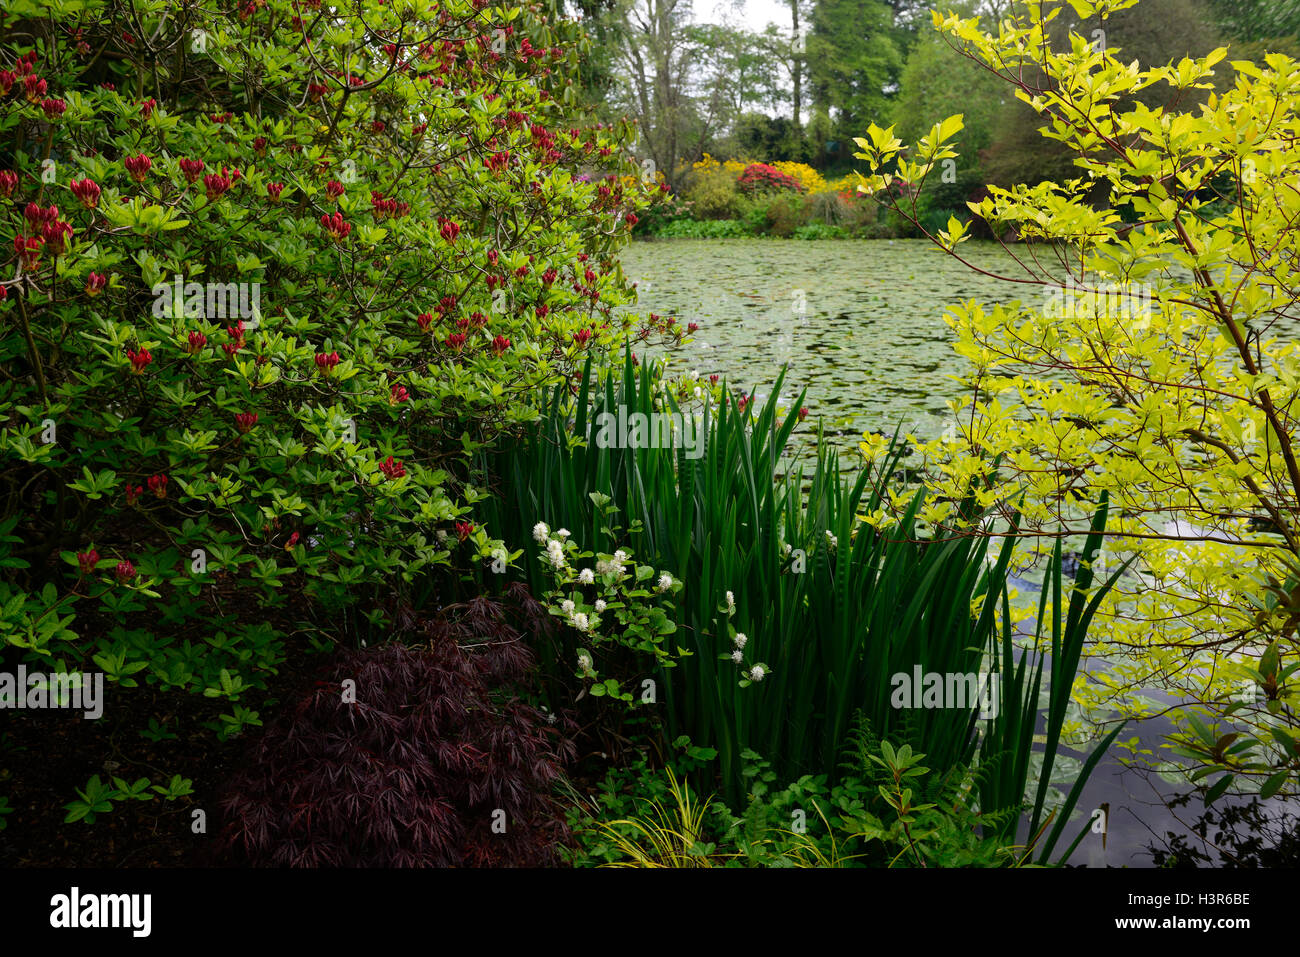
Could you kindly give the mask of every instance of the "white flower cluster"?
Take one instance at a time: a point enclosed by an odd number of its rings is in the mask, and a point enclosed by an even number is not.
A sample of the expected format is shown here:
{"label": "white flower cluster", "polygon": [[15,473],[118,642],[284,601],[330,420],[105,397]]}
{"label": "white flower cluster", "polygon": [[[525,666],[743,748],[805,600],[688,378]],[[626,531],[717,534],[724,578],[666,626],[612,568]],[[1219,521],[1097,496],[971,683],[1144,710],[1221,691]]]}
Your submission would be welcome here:
{"label": "white flower cluster", "polygon": [[585,654],[579,654],[577,661],[579,670],[586,674],[591,672],[592,668],[592,660],[590,656]]}
{"label": "white flower cluster", "polygon": [[549,528],[545,523],[540,521],[534,525],[532,535],[539,545],[545,543],[549,537]]}
{"label": "white flower cluster", "polygon": [[735,614],[736,608],[733,591],[726,591],[726,604],[728,617]]}
{"label": "white flower cluster", "polygon": [[828,530],[825,533],[828,549],[833,550],[838,546],[837,537]]}
{"label": "white flower cluster", "polygon": [[593,570],[590,568],[583,568],[579,574],[579,583],[586,585],[594,584],[595,576]]}
{"label": "white flower cluster", "polygon": [[559,540],[552,539],[547,542],[547,548],[548,558],[556,569],[564,568],[565,564],[565,558],[563,546]]}
{"label": "white flower cluster", "polygon": [[673,585],[673,580],[671,575],[667,573],[662,573],[658,579],[657,590],[662,593],[671,589]]}

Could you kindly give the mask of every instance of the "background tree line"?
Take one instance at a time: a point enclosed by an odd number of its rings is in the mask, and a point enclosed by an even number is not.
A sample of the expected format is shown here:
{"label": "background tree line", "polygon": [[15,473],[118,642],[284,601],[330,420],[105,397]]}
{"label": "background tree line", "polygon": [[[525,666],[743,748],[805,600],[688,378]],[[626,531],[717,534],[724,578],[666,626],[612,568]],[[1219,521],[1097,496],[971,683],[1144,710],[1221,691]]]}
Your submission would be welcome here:
{"label": "background tree line", "polygon": [[[747,19],[744,0],[738,0],[720,24],[699,22],[691,0],[564,0],[564,13],[583,16],[596,51],[580,77],[585,98],[598,115],[612,121],[627,115],[640,126],[639,153],[678,188],[703,155],[807,163],[830,178],[852,170],[852,140],[870,124],[895,125],[904,142],[923,134],[938,116],[965,113],[961,167],[955,180],[934,185],[953,196],[936,198],[936,204],[959,208],[972,191],[987,182],[1002,185],[1060,177],[1071,162],[1063,151],[1045,150],[1031,107],[1006,95],[1004,83],[952,50],[930,25],[930,9],[996,18],[1013,7],[1011,0],[960,0],[938,5],[917,0],[787,0],[785,22],[758,26]],[[1063,4],[1054,26],[1062,42],[1071,29],[1147,66],[1202,54],[1222,44],[1231,44],[1231,57],[1261,60],[1266,49],[1300,56],[1300,0],[1147,0],[1105,21],[1080,17]],[[1163,90],[1151,88],[1149,106],[1162,103]]]}

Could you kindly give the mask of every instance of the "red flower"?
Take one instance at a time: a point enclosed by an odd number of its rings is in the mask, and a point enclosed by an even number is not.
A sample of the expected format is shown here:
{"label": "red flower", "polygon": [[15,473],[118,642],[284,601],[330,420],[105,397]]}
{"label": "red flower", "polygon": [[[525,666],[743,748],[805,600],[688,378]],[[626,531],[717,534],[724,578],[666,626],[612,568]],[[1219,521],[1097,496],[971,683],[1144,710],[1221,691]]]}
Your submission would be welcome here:
{"label": "red flower", "polygon": [[89,552],[78,553],[77,557],[80,568],[83,574],[89,574],[94,571],[99,561],[100,557],[97,551],[92,548]]}
{"label": "red flower", "polygon": [[455,243],[461,228],[457,223],[439,217],[440,231],[441,236],[449,243]]}
{"label": "red flower", "polygon": [[503,335],[497,335],[492,342],[491,346],[495,355],[499,357],[511,346],[511,340]]}
{"label": "red flower", "polygon": [[254,137],[253,143],[253,147],[258,156],[264,156],[267,149],[268,141],[266,137],[262,136]]}
{"label": "red flower", "polygon": [[455,528],[458,538],[462,542],[466,540],[470,534],[474,531],[475,527],[473,523],[458,520],[455,524]]}
{"label": "red flower", "polygon": [[719,380],[719,374],[712,374],[709,376],[709,380],[712,385],[716,385]]}
{"label": "red flower", "polygon": [[196,355],[204,348],[207,343],[207,338],[203,333],[196,331],[191,331],[188,335],[186,350],[190,355]]}
{"label": "red flower", "polygon": [[341,241],[349,235],[351,230],[351,224],[346,222],[341,212],[331,214],[322,215],[320,222],[323,228],[332,236],[335,241]]}
{"label": "red flower", "polygon": [[432,323],[433,317],[432,313],[424,312],[417,315],[417,323],[422,331],[427,331],[428,327]]}
{"label": "red flower", "polygon": [[6,198],[11,196],[19,181],[18,174],[11,170],[0,170],[0,194]]}
{"label": "red flower", "polygon": [[53,222],[45,225],[42,229],[42,236],[46,245],[56,257],[63,255],[66,249],[65,238],[72,234],[72,226],[65,222]]}
{"label": "red flower", "polygon": [[452,333],[446,339],[444,343],[455,351],[459,352],[464,345],[466,340],[466,335],[463,333]]}
{"label": "red flower", "polygon": [[142,349],[138,352],[128,350],[127,354],[132,366],[133,374],[139,375],[143,373],[144,369],[153,361],[153,356],[146,350]]}
{"label": "red flower", "polygon": [[54,121],[66,111],[66,103],[62,98],[46,99],[41,101],[41,107],[47,118]]}
{"label": "red flower", "polygon": [[635,213],[628,212],[625,218],[627,224],[629,228],[634,227],[639,221],[639,219]]}
{"label": "red flower", "polygon": [[[492,266],[496,266],[499,259],[499,254],[497,250],[493,249],[487,253],[487,259]],[[16,184],[16,175],[14,181]]]}
{"label": "red flower", "polygon": [[210,201],[218,198],[231,188],[231,179],[227,176],[213,173],[208,174],[203,177],[207,197]]}
{"label": "red flower", "polygon": [[258,413],[238,413],[235,417],[237,428],[241,434],[247,434],[258,422]]}
{"label": "red flower", "polygon": [[179,166],[187,182],[192,184],[198,180],[206,165],[200,160],[194,160],[183,158],[179,162]]}
{"label": "red flower", "polygon": [[558,273],[554,268],[549,268],[543,272],[542,277],[543,284],[547,286],[551,285],[557,277]]}
{"label": "red flower", "polygon": [[687,331],[688,335],[697,331],[699,327],[697,323],[692,322],[688,324],[686,332]]}
{"label": "red flower", "polygon": [[116,576],[119,582],[125,583],[135,578],[137,573],[135,568],[131,562],[125,560],[118,563],[116,567]]}
{"label": "red flower", "polygon": [[334,180],[330,180],[326,186],[326,191],[330,197],[334,200],[343,195],[345,191],[345,187],[341,182]]}
{"label": "red flower", "polygon": [[585,347],[587,343],[591,338],[592,334],[591,330],[584,328],[575,333],[572,340],[581,347]]}
{"label": "red flower", "polygon": [[267,184],[267,192],[269,197],[272,202],[279,202],[281,193],[284,187],[283,183],[274,182]]}
{"label": "red flower", "polygon": [[336,350],[330,353],[319,353],[315,355],[315,365],[322,375],[327,377],[330,376],[333,370],[340,363],[340,357]]}
{"label": "red flower", "polygon": [[809,413],[809,409],[806,407],[801,407],[798,412],[798,418],[800,422],[804,421]]}
{"label": "red flower", "polygon": [[295,531],[289,538],[284,547],[285,551],[291,551],[298,541],[300,537],[299,533]]}
{"label": "red flower", "polygon": [[92,271],[88,276],[85,286],[85,294],[93,298],[100,295],[106,286],[107,281],[107,277],[103,275],[97,274]]}
{"label": "red flower", "polygon": [[144,117],[146,118],[150,117],[157,104],[156,98],[149,98],[140,104],[141,111]]}
{"label": "red flower", "polygon": [[128,506],[133,506],[144,491],[143,486],[132,486],[128,483],[126,487],[126,495]]}
{"label": "red flower", "polygon": [[169,480],[167,476],[162,474],[157,474],[150,477],[147,481],[147,486],[155,495],[158,499],[165,499]]}
{"label": "red flower", "polygon": [[405,387],[398,385],[393,385],[390,389],[390,395],[389,399],[390,405],[396,405],[405,402],[409,397],[408,392]]}
{"label": "red flower", "polygon": [[386,477],[392,480],[402,477],[406,474],[402,461],[394,461],[394,457],[390,455],[385,461],[380,463],[379,467]]}
{"label": "red flower", "polygon": [[45,95],[48,90],[48,85],[46,80],[37,77],[33,75],[28,75],[24,81],[24,90],[26,98],[30,103],[38,103]]}
{"label": "red flower", "polygon": [[86,209],[92,209],[97,206],[101,193],[101,188],[92,180],[88,178],[80,180],[71,180],[70,189]]}
{"label": "red flower", "polygon": [[133,180],[138,183],[143,183],[148,172],[152,165],[151,159],[142,153],[134,157],[127,157],[124,161],[124,165]]}

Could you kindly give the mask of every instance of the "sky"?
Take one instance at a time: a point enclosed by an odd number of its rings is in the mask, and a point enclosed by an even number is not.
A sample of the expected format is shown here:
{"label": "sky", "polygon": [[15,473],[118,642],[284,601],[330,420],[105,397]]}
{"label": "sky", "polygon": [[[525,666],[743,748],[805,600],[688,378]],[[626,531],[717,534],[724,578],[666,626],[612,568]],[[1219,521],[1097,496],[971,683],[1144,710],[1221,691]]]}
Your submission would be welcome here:
{"label": "sky", "polygon": [[768,22],[774,22],[788,30],[790,23],[789,4],[783,0],[712,0],[695,0],[694,5],[696,22],[713,23],[720,23],[729,16],[734,21],[738,20],[752,30],[761,31]]}

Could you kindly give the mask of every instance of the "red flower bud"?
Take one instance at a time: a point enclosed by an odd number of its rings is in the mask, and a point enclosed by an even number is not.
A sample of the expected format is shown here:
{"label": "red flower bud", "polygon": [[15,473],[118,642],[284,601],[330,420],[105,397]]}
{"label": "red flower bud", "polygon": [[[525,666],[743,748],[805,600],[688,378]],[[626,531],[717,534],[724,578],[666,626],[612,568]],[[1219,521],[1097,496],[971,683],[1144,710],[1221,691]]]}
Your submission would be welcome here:
{"label": "red flower bud", "polygon": [[241,434],[247,434],[258,422],[258,413],[238,413],[235,417],[237,428]]}
{"label": "red flower bud", "polygon": [[89,552],[78,553],[77,558],[82,574],[91,574],[96,568],[100,558],[99,553],[92,548]]}
{"label": "red flower bud", "polygon": [[492,348],[495,355],[499,357],[511,346],[511,340],[503,335],[497,335],[492,342]]}
{"label": "red flower bud", "polygon": [[124,161],[124,165],[133,180],[138,183],[143,183],[148,172],[152,165],[151,159],[142,153],[134,157],[127,157]]}
{"label": "red flower bud", "polygon": [[801,407],[798,412],[798,418],[800,422],[804,421],[809,413],[809,409],[806,407]]}
{"label": "red flower bud", "polygon": [[467,539],[469,535],[473,532],[475,527],[473,523],[458,520],[455,524],[455,529],[459,540],[463,542]]}
{"label": "red flower bud", "polygon": [[17,173],[11,170],[0,170],[0,195],[7,198],[11,196],[19,181]]}
{"label": "red flower bud", "polygon": [[66,104],[64,100],[60,98],[50,99],[48,98],[41,101],[41,107],[48,120],[54,120],[61,116],[66,110]]}
{"label": "red flower bud", "polygon": [[116,576],[119,582],[125,583],[135,578],[137,573],[135,568],[130,561],[120,561],[116,567]]}
{"label": "red flower bud", "polygon": [[285,551],[291,551],[299,540],[300,534],[295,531],[289,538],[284,547]]}
{"label": "red flower bud", "polygon": [[284,187],[283,183],[274,182],[267,184],[267,192],[269,197],[272,202],[279,202],[281,193]]}
{"label": "red flower bud", "polygon": [[86,209],[92,209],[97,206],[101,193],[101,188],[92,180],[88,178],[80,180],[71,180],[70,189]]}
{"label": "red flower bud", "polygon": [[153,361],[153,356],[146,350],[142,349],[138,352],[128,350],[127,355],[132,367],[133,374],[139,375],[143,373],[144,369]]}
{"label": "red flower bud", "polygon": [[89,273],[84,290],[86,294],[92,298],[101,294],[106,286],[107,281],[107,277],[103,275],[97,274],[92,271]]}
{"label": "red flower bud", "polygon": [[407,401],[409,396],[406,388],[400,385],[393,385],[390,389],[390,394],[389,401],[390,405],[396,405]]}
{"label": "red flower bud", "polygon": [[155,495],[158,499],[165,499],[169,480],[167,476],[162,474],[157,474],[150,477],[147,481],[147,486]]}
{"label": "red flower bud", "polygon": [[393,456],[389,455],[385,461],[380,463],[379,468],[388,479],[394,480],[403,476],[406,474],[402,461],[394,461]]}

